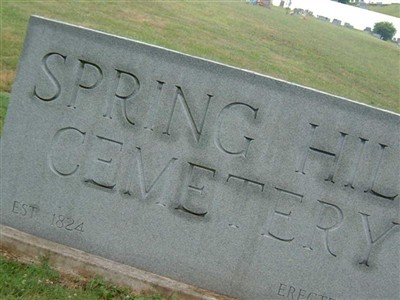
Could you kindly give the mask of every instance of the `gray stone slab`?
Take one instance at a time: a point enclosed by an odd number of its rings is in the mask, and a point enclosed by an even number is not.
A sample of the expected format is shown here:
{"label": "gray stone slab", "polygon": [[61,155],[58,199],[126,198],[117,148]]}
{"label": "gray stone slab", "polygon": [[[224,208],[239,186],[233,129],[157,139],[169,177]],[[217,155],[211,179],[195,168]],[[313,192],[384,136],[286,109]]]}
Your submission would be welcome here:
{"label": "gray stone slab", "polygon": [[1,222],[14,228],[126,264],[191,284],[242,299],[399,299],[399,115],[290,83],[134,41],[32,16],[11,97],[2,139]]}

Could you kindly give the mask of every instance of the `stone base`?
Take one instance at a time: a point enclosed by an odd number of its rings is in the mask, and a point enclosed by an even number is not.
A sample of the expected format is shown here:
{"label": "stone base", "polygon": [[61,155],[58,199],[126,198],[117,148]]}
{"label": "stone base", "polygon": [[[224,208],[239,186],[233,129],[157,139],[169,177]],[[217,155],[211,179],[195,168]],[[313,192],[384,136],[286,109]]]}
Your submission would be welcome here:
{"label": "stone base", "polygon": [[224,300],[234,299],[179,282],[129,266],[118,263],[69,247],[40,238],[17,230],[8,226],[0,225],[0,249],[8,251],[23,261],[39,262],[41,257],[48,257],[50,266],[61,272],[83,277],[88,278],[98,275],[108,281],[118,285],[130,287],[139,293],[151,293],[160,294],[169,299],[211,300],[219,299]]}

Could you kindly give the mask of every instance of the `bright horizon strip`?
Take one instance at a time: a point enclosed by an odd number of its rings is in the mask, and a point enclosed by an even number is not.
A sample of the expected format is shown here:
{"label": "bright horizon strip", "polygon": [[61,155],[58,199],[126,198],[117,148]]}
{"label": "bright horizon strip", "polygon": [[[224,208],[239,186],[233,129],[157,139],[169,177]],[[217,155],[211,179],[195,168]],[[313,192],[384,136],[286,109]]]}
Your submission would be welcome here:
{"label": "bright horizon strip", "polygon": [[[318,16],[318,15],[330,18],[331,20],[338,19],[342,21],[342,26],[345,22],[351,24],[355,29],[363,30],[367,27],[373,28],[375,23],[385,21],[393,23],[397,31],[395,38],[400,38],[400,18],[395,17],[356,7],[339,3],[331,0],[292,0],[291,9],[298,8],[307,9],[313,12],[314,16]],[[280,5],[280,0],[273,0],[274,5]],[[381,1],[384,2],[394,2],[394,0]],[[285,2],[286,6],[289,1],[287,0]]]}

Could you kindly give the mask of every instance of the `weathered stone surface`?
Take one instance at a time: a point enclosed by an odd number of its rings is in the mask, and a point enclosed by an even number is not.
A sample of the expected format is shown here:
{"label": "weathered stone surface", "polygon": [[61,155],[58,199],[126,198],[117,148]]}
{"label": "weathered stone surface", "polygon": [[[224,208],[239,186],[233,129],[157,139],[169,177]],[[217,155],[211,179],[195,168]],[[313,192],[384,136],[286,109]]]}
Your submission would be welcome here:
{"label": "weathered stone surface", "polygon": [[129,40],[39,18],[32,17],[7,115],[2,143],[1,223],[35,235],[197,286],[245,299],[399,299],[399,115],[271,78]]}

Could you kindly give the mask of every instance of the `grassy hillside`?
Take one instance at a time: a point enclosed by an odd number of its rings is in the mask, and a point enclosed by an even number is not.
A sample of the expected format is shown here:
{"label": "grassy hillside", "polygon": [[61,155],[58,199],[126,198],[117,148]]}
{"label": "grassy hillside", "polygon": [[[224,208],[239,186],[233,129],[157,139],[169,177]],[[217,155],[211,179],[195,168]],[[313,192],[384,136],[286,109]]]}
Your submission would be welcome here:
{"label": "grassy hillside", "polygon": [[399,18],[400,18],[400,4],[393,4],[384,6],[381,7],[377,6],[369,5],[368,9],[370,10],[384,14],[385,14]]}
{"label": "grassy hillside", "polygon": [[9,100],[9,96],[7,93],[1,92],[0,93],[0,134],[2,131],[2,127],[4,120],[4,119],[6,112]]}
{"label": "grassy hillside", "polygon": [[128,288],[119,287],[103,281],[101,278],[95,278],[89,281],[84,279],[65,274],[61,274],[50,267],[46,259],[42,259],[42,264],[26,264],[16,261],[14,257],[2,250],[0,252],[0,299],[5,300],[47,300],[62,299],[91,300],[106,299],[143,300],[164,300],[159,296],[145,296],[134,293]]}
{"label": "grassy hillside", "polygon": [[0,91],[10,91],[29,16],[35,14],[76,24],[163,46],[187,53],[255,71],[390,110],[400,112],[399,97],[399,86],[400,78],[399,67],[400,49],[393,43],[381,41],[362,32],[336,26],[311,18],[304,20],[296,16],[286,15],[283,9],[275,7],[271,10],[256,6],[252,6],[243,1],[115,1],[2,1],[1,56]]}

